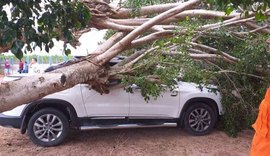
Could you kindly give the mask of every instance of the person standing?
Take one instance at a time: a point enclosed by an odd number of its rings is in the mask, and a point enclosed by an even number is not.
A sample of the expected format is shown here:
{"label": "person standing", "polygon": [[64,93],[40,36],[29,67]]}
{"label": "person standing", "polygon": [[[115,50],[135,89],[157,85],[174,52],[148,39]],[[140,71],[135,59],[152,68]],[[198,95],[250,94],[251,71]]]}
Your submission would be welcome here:
{"label": "person standing", "polygon": [[24,64],[22,60],[20,58],[19,63],[19,68],[18,72],[21,73],[22,73],[24,68]]}
{"label": "person standing", "polygon": [[32,74],[41,73],[40,70],[38,62],[37,64],[37,60],[38,59],[34,58],[30,61],[32,62],[29,64],[29,73]]}
{"label": "person standing", "polygon": [[26,60],[24,64],[24,68],[22,72],[23,73],[28,73],[28,62]]}
{"label": "person standing", "polygon": [[250,156],[269,156],[270,154],[270,111],[270,88],[268,88],[265,97],[262,101],[259,108],[259,113],[255,123],[251,126],[254,128],[255,132],[252,142]]}
{"label": "person standing", "polygon": [[10,74],[10,64],[8,59],[6,59],[5,62],[4,66],[5,70],[4,68],[5,77],[6,76]]}

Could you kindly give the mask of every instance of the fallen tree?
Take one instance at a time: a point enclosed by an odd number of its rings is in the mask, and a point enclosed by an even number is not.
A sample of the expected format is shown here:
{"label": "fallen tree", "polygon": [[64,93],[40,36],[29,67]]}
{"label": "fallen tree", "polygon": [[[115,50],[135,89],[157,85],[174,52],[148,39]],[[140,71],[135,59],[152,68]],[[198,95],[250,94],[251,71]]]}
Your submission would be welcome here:
{"label": "fallen tree", "polygon": [[[70,42],[76,45],[78,40],[82,34],[91,31],[92,28],[113,30],[113,35],[109,35],[107,41],[102,44],[99,48],[87,56],[71,62],[66,66],[51,72],[24,78],[18,81],[10,82],[0,86],[0,111],[6,111],[24,103],[28,103],[58,91],[64,90],[80,83],[87,83],[101,93],[106,93],[108,89],[107,84],[110,79],[124,79],[124,82],[129,83],[135,82],[142,83],[160,83],[172,85],[172,80],[178,76],[179,71],[183,68],[186,70],[191,67],[198,69],[197,66],[203,67],[209,71],[210,66],[216,70],[209,72],[201,73],[201,79],[197,83],[209,83],[205,79],[211,80],[216,79],[219,84],[221,80],[216,74],[223,75],[223,80],[228,81],[232,86],[231,90],[236,91],[236,99],[243,100],[242,89],[237,86],[229,74],[239,74],[265,81],[270,77],[265,71],[269,70],[267,65],[263,64],[268,62],[257,62],[252,64],[255,70],[240,73],[229,68],[229,67],[239,65],[243,59],[240,54],[235,54],[231,52],[235,46],[230,47],[228,44],[218,47],[216,43],[226,35],[231,39],[241,42],[248,39],[251,35],[265,34],[265,37],[270,34],[269,20],[258,22],[254,19],[258,16],[257,12],[251,11],[244,15],[245,10],[233,12],[228,15],[222,10],[216,11],[210,10],[206,3],[200,0],[192,0],[184,2],[165,4],[160,4],[132,9],[121,6],[118,8],[112,6],[104,1],[93,1],[87,0],[76,3],[77,8],[70,7],[68,1],[63,2],[72,9],[78,9],[85,14],[72,17],[70,21],[64,21],[65,24],[71,24],[78,17],[82,18],[75,22],[74,28],[55,25],[51,28],[45,23],[52,15],[40,20],[38,32],[32,32],[38,36],[32,36],[25,33],[25,28],[19,30],[13,39],[12,37],[5,42],[1,41],[0,54],[10,48],[18,58],[22,53],[21,48],[26,44],[28,49],[31,49],[30,44],[36,41],[38,46],[45,44],[46,51],[54,45],[50,39],[54,37],[64,40],[66,43]],[[120,53],[127,56],[125,60],[111,67],[105,66],[109,61]],[[0,32],[0,38],[5,38],[5,31],[10,32],[6,29]],[[263,17],[269,17],[269,10],[263,10]],[[195,78],[194,73],[186,71],[186,75],[194,76],[191,80]],[[153,94],[150,93],[144,96],[158,96],[160,92]],[[59,31],[64,33],[56,35],[52,32]],[[164,67],[164,70],[158,69],[158,65]],[[33,8],[38,8],[36,3],[31,11],[35,12]],[[138,82],[137,76],[144,79]],[[28,25],[32,29],[34,23]],[[76,25],[82,25],[76,29]],[[156,70],[148,71],[151,68]],[[41,30],[45,30],[48,28],[48,32]],[[214,42],[214,39],[219,40]]]}

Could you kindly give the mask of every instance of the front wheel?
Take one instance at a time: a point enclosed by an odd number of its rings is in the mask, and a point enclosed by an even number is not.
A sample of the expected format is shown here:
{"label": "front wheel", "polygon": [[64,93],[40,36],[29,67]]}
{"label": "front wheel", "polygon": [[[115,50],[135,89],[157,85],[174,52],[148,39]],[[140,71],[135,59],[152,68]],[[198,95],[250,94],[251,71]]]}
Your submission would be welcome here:
{"label": "front wheel", "polygon": [[29,121],[27,131],[28,129],[28,134],[31,140],[36,144],[46,147],[54,146],[58,145],[63,142],[67,135],[69,130],[69,125],[67,117],[61,112],[56,109],[50,108],[46,108],[38,111],[31,117]]}
{"label": "front wheel", "polygon": [[199,102],[192,104],[186,111],[184,117],[184,129],[190,134],[199,136],[209,134],[212,130],[217,120],[217,116],[213,109],[209,106],[207,104],[200,102]]}

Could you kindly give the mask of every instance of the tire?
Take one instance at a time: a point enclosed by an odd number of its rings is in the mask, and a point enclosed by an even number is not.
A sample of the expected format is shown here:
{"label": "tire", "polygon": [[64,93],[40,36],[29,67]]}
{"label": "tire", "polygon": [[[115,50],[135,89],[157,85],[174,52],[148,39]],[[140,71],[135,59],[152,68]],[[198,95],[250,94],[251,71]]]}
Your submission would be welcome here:
{"label": "tire", "polygon": [[56,146],[62,143],[68,134],[69,130],[69,123],[67,118],[62,112],[52,108],[45,108],[36,112],[30,119],[28,123],[27,131],[30,138],[35,144],[46,147]]}
{"label": "tire", "polygon": [[184,119],[184,127],[185,131],[193,135],[200,136],[209,134],[212,131],[217,120],[217,116],[214,110],[208,105],[204,103],[200,102],[197,102],[189,106],[185,112]]}

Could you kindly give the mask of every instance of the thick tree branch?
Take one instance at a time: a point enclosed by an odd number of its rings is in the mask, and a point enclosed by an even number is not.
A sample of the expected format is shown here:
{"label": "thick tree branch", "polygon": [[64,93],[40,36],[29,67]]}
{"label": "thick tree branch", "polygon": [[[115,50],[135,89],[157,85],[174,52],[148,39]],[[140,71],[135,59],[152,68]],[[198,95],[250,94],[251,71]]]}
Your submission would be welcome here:
{"label": "thick tree branch", "polygon": [[155,32],[157,33],[152,33],[148,35],[135,40],[131,42],[130,48],[131,47],[135,47],[145,44],[150,43],[154,41],[158,40],[162,38],[169,38],[174,36],[175,32],[171,30],[163,30],[165,31]]}
{"label": "thick tree branch", "polygon": [[[165,4],[155,5],[143,7],[140,10],[139,15],[142,16],[155,14],[159,14],[164,12],[175,7],[179,5],[179,3],[172,3],[170,4]],[[130,9],[122,8],[116,11],[118,12],[112,15],[113,18],[120,18],[124,19],[126,18],[130,18],[133,13],[133,9]]]}
{"label": "thick tree branch", "polygon": [[132,41],[133,40],[141,34],[152,27],[159,22],[171,17],[181,12],[190,7],[195,5],[197,3],[201,1],[199,0],[190,0],[192,1],[185,2],[178,6],[160,14],[155,17],[149,21],[140,26],[133,31],[112,47],[106,52],[98,56],[97,57],[98,63],[99,61],[101,65],[113,58],[115,56],[129,45]]}
{"label": "thick tree branch", "polygon": [[101,45],[92,53],[91,54],[97,55],[103,53],[116,43],[123,38],[126,34],[127,33],[119,32],[115,34],[107,40]]}
{"label": "thick tree branch", "polygon": [[[221,19],[229,19],[241,15],[238,13],[232,13],[229,15],[225,15],[225,12],[217,11],[206,10],[200,9],[196,9],[192,10],[187,10],[163,21],[159,24],[168,24],[172,22],[176,22],[180,20],[184,19],[187,17],[191,18],[192,17],[197,17],[201,19],[212,19],[216,17],[220,18]],[[141,18],[127,19],[116,19],[110,18],[109,20],[115,23],[123,25],[141,25],[151,19],[149,18],[145,18],[139,17]]]}
{"label": "thick tree branch", "polygon": [[[113,22],[113,20],[109,19],[99,19],[99,18],[92,21],[91,20],[91,25],[97,28],[102,29],[110,29],[118,31],[130,32],[137,28],[138,28],[138,26],[134,26],[129,24],[130,25],[125,25],[118,23]],[[177,27],[178,26],[170,25],[156,25],[149,29],[151,31],[161,31],[165,29],[176,29]]]}
{"label": "thick tree branch", "polygon": [[[100,75],[104,73],[103,67],[101,67],[87,61],[84,61],[59,69],[50,73],[45,73],[32,76],[25,77],[18,81],[10,82],[0,86],[0,111],[6,111],[11,109],[19,105],[24,103],[28,103],[41,98],[52,93],[64,90],[73,86],[79,83],[88,83],[89,81],[97,79]],[[24,83],[19,83],[19,82],[23,82]]]}

